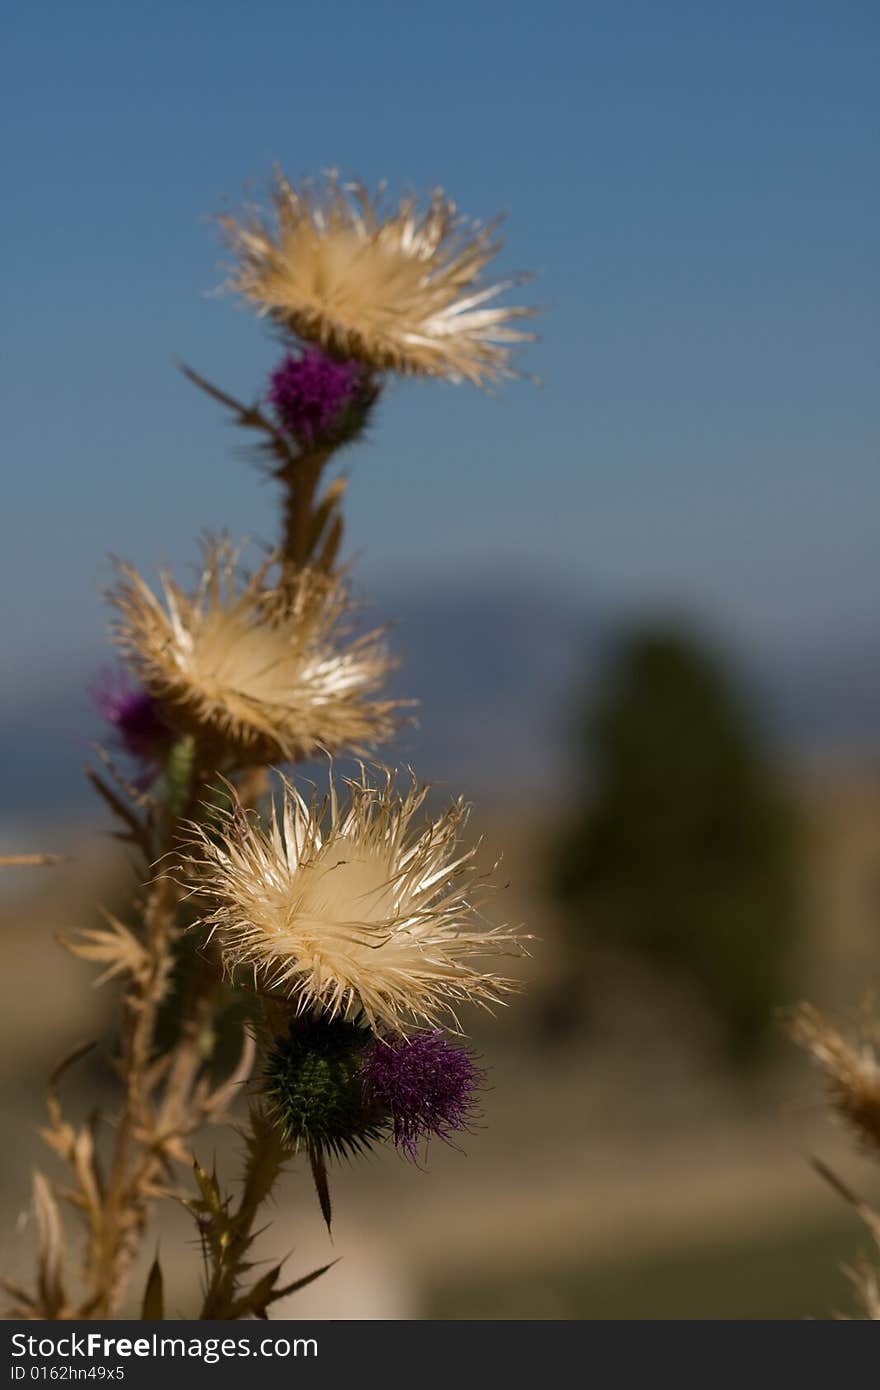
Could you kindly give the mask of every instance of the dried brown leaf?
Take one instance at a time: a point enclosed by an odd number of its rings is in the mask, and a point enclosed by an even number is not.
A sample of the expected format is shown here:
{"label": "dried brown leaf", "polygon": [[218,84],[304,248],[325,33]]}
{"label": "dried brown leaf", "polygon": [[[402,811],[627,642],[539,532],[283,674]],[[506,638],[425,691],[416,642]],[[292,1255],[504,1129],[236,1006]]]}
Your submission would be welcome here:
{"label": "dried brown leaf", "polygon": [[107,969],[93,981],[95,988],[122,973],[127,973],[137,980],[143,979],[148,966],[148,956],[143,946],[128,928],[109,913],[104,913],[107,928],[82,928],[75,937],[58,937],[59,942],[72,954],[86,960],[107,964]]}
{"label": "dried brown leaf", "polygon": [[39,1296],[47,1317],[53,1317],[63,1308],[65,1300],[63,1281],[64,1244],[63,1231],[59,1209],[53,1190],[49,1182],[41,1172],[35,1171],[33,1181],[33,1197],[37,1236],[37,1260]]}

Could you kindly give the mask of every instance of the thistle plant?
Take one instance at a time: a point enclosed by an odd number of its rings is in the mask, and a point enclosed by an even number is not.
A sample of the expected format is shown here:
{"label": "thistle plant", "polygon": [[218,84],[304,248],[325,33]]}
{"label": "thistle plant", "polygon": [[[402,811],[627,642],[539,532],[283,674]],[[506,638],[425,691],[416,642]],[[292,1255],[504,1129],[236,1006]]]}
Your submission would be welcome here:
{"label": "thistle plant", "polygon": [[[129,909],[64,939],[66,947],[121,985],[121,1012],[110,1054],[121,1092],[116,1113],[72,1123],[60,1100],[63,1077],[88,1049],[64,1059],[50,1080],[44,1139],[67,1170],[64,1183],[35,1175],[36,1279],[30,1288],[6,1280],[17,1317],[99,1318],[119,1315],[156,1202],[181,1199],[195,1218],[204,1256],[203,1318],[257,1317],[324,1270],[284,1283],[280,1261],[258,1274],[252,1251],[257,1217],[286,1167],[302,1162],[330,1226],[332,1164],[386,1142],[419,1161],[431,1136],[451,1143],[473,1120],[483,1076],[462,1039],[464,1006],[498,1004],[514,986],[490,960],[525,949],[518,929],[487,925],[477,906],[493,881],[477,872],[462,800],[431,816],[424,786],[370,762],[409,714],[384,692],[393,663],[383,630],[359,633],[342,553],[344,481],[329,465],[364,434],[390,373],[490,385],[513,372],[510,349],[529,335],[516,325],[532,311],[496,302],[511,282],[485,283],[483,272],[500,247],[496,225],[467,224],[439,191],[423,209],[409,196],[393,207],[332,175],[296,188],[278,174],[272,187],[273,223],[254,212],[220,221],[234,260],[229,286],[271,322],[282,357],[253,403],[243,403],[187,367],[189,379],[231,413],[280,487],[277,546],[248,567],[248,548],[225,535],[205,541],[194,588],[164,573],[156,585],[122,562],[109,598],[121,671],[102,675],[92,690],[109,732],[88,775],[138,862],[139,889]],[[244,1139],[244,1167],[236,1198],[194,1155],[203,1125],[233,1123]],[[142,1294],[143,1317],[164,1317],[163,1274],[157,1261]],[[218,1073],[218,1038],[245,1015],[236,1065]],[[299,764],[316,757],[326,765],[326,792],[303,789]],[[72,1256],[63,1208],[72,1209],[84,1229],[82,1253]],[[360,758],[352,777],[334,771],[334,755]]]}
{"label": "thistle plant", "polygon": [[[789,1021],[789,1031],[794,1040],[805,1048],[824,1074],[828,1101],[833,1116],[849,1133],[864,1156],[880,1165],[880,1022],[873,1000],[865,1001],[861,1017],[848,1034],[839,1029],[811,1004],[802,1004]],[[874,1246],[873,1257],[864,1255],[847,1271],[860,1306],[862,1317],[867,1320],[880,1320],[880,1212],[855,1192],[821,1160],[813,1160],[817,1171],[841,1197],[851,1205],[863,1221]]]}

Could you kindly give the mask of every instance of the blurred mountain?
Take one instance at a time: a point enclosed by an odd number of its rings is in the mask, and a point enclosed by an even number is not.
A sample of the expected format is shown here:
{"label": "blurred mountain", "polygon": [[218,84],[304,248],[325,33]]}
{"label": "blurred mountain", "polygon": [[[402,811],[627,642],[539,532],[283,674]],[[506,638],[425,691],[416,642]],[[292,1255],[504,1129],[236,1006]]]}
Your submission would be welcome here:
{"label": "blurred mountain", "polygon": [[867,630],[853,629],[820,633],[753,655],[750,664],[754,674],[754,684],[767,709],[776,737],[797,752],[880,751],[880,623]]}
{"label": "blurred mountain", "polygon": [[[511,574],[463,575],[455,583],[406,582],[374,586],[365,621],[379,623],[388,612],[396,616],[389,640],[402,662],[393,682],[395,694],[418,699],[417,724],[404,729],[386,759],[413,763],[420,775],[484,801],[518,795],[553,796],[567,773],[566,747],[573,709],[581,704],[623,615],[560,583]],[[853,631],[729,656],[763,710],[769,731],[794,753],[880,747],[880,635]],[[81,664],[37,679],[0,690],[0,813],[5,821],[18,814],[31,820],[52,810],[66,814],[94,804],[81,773],[92,743],[103,732],[86,690],[105,655],[96,647],[82,652]]]}
{"label": "blurred mountain", "polygon": [[563,587],[529,585],[504,576],[496,579],[474,576],[457,590],[417,587],[384,596],[383,609],[398,614],[392,633],[393,647],[404,661],[394,680],[395,691],[418,700],[416,728],[402,731],[397,744],[401,758],[411,758],[420,775],[445,782],[468,795],[519,793],[545,795],[552,791],[565,759],[565,716],[575,690],[588,678],[606,637],[609,616]]}

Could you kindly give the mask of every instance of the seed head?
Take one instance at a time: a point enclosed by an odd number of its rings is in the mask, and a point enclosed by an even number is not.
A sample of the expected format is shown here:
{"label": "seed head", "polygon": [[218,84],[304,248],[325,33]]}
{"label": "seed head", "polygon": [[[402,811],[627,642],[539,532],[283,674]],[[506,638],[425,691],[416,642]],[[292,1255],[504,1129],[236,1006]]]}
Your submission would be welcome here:
{"label": "seed head", "polygon": [[380,631],[355,638],[350,633],[348,592],[342,580],[308,569],[281,587],[271,584],[272,557],[252,575],[239,576],[236,551],[225,541],[206,545],[202,577],[194,593],[185,592],[168,576],[163,577],[161,597],[156,595],[132,567],[120,566],[120,581],[110,597],[118,613],[115,635],[119,647],[149,694],[160,700],[180,728],[217,745],[235,761],[291,760],[321,751],[362,750],[387,740],[398,726],[396,702],[375,698],[393,666]]}
{"label": "seed head", "polygon": [[328,798],[308,801],[288,782],[267,824],[254,823],[244,837],[235,809],[210,828],[194,826],[194,843],[183,875],[206,904],[202,922],[218,939],[228,971],[251,970],[256,986],[288,999],[298,1011],[323,1010],[332,1017],[363,1018],[374,1031],[401,1033],[416,1019],[433,1023],[440,1013],[452,1014],[456,1001],[497,1002],[513,985],[478,966],[480,958],[501,953],[522,953],[521,936],[507,927],[487,928],[478,917],[474,900],[492,885],[480,880],[473,865],[475,848],[464,849],[459,840],[468,809],[458,801],[437,819],[418,820],[428,790],[413,785],[401,794],[390,772],[374,782],[362,768],[360,780],[344,780],[344,798],[333,775]]}
{"label": "seed head", "polygon": [[253,213],[240,222],[228,216],[219,219],[237,262],[230,282],[234,289],[291,334],[374,369],[486,384],[512,373],[509,363],[511,345],[534,336],[510,326],[535,312],[522,307],[500,306],[492,302],[517,280],[485,284],[481,274],[501,248],[497,222],[467,224],[442,192],[435,191],[424,209],[409,195],[389,210],[361,184],[343,184],[334,172],[296,188],[279,173],[273,183],[274,227]]}

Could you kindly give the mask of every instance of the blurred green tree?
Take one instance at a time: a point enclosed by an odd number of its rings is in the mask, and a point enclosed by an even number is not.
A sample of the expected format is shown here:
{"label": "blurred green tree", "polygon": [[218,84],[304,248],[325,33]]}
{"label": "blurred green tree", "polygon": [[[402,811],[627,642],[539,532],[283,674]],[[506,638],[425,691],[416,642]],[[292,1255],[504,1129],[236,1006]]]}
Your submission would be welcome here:
{"label": "blurred green tree", "polygon": [[580,805],[562,839],[554,886],[565,904],[574,965],[581,964],[590,939],[634,950],[658,966],[683,973],[695,981],[722,1028],[731,1059],[742,1063],[758,1056],[768,1036],[774,1008],[784,1001],[791,950],[797,935],[796,815],[757,734],[754,718],[711,650],[679,628],[654,626],[632,631],[622,642],[600,690],[580,724],[577,754]]}

